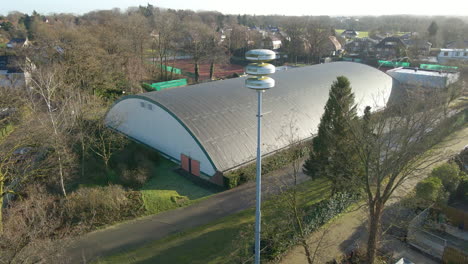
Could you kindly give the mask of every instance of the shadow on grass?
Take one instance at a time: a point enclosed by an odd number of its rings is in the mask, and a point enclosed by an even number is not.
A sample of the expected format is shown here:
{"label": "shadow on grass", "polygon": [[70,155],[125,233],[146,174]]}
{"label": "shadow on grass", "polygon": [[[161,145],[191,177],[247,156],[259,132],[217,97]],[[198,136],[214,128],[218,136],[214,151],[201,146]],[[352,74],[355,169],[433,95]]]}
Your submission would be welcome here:
{"label": "shadow on grass", "polygon": [[187,179],[175,172],[178,167],[178,165],[162,157],[159,162],[154,168],[153,176],[141,189],[142,191],[149,190],[169,191],[173,191],[177,192],[180,196],[186,196],[189,200],[194,200],[216,193],[211,190],[202,187],[195,184],[191,181]]}
{"label": "shadow on grass", "polygon": [[229,263],[229,258],[225,258],[230,254],[230,247],[225,246],[231,244],[238,235],[239,231],[238,226],[213,230],[188,239],[178,239],[177,235],[175,239],[165,240],[150,244],[136,251],[131,252],[131,254],[126,254],[108,259],[97,263],[176,263],[180,264],[187,263]]}

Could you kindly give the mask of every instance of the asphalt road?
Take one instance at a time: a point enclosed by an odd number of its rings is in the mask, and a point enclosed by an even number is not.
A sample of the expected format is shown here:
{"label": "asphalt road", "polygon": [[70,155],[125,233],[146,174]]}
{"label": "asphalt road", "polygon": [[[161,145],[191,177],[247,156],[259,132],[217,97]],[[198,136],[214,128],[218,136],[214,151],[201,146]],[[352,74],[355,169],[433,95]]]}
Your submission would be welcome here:
{"label": "asphalt road", "polygon": [[[68,260],[72,263],[88,263],[101,257],[108,256],[126,250],[130,250],[141,246],[145,244],[165,237],[171,234],[176,233],[191,228],[209,223],[213,221],[249,208],[254,206],[255,200],[255,182],[250,182],[236,188],[216,194],[200,202],[187,207],[177,209],[150,216],[144,217],[120,224],[101,230],[89,233],[72,242],[65,252]],[[291,185],[293,181],[290,174],[291,169],[285,168],[274,172],[263,177],[262,189],[263,199],[272,194],[278,193],[280,186]],[[298,183],[306,181],[309,178],[301,172],[298,176]]]}

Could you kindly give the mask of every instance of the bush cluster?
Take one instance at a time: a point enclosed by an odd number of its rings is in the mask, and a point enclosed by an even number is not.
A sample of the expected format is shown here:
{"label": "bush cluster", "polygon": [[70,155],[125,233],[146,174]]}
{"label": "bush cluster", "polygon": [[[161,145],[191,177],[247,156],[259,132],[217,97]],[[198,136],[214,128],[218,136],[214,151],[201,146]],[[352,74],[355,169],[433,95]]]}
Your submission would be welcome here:
{"label": "bush cluster", "polygon": [[73,225],[84,225],[89,228],[91,228],[108,224],[118,221],[130,216],[138,215],[140,211],[138,208],[142,207],[141,196],[140,198],[133,192],[126,192],[121,186],[115,185],[111,185],[104,187],[89,187],[81,188],[70,194],[65,202],[65,209],[67,221]]}
{"label": "bush cluster", "polygon": [[466,178],[466,174],[461,170],[457,164],[453,162],[447,162],[433,169],[429,177],[423,180],[416,185],[416,196],[423,201],[446,203],[449,198],[451,199],[458,198],[463,200],[463,193],[466,192],[464,182]]}
{"label": "bush cluster", "polygon": [[[288,222],[286,214],[277,214],[277,216],[271,224],[266,226],[262,239],[263,254],[262,258],[270,260],[278,259],[283,254],[290,248],[298,243],[299,239],[294,225],[288,224]],[[360,194],[337,193],[330,198],[315,204],[306,210],[303,221],[307,235],[315,231],[336,216],[345,211],[345,209],[360,199]]]}

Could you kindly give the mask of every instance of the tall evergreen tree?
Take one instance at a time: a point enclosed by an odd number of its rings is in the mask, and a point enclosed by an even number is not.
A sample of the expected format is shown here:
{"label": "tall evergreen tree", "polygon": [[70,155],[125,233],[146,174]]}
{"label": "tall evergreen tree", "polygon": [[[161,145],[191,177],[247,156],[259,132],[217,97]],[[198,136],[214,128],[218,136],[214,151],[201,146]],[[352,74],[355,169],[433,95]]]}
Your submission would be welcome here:
{"label": "tall evergreen tree", "polygon": [[435,21],[432,21],[432,22],[428,28],[428,32],[430,37],[434,37],[437,33],[438,29],[438,25],[437,24]]}
{"label": "tall evergreen tree", "polygon": [[329,98],[326,104],[324,113],[321,119],[317,136],[313,139],[308,158],[303,167],[304,173],[314,178],[323,176],[329,178],[332,183],[332,194],[342,191],[357,191],[359,187],[357,180],[360,174],[360,168],[357,164],[357,154],[354,150],[352,143],[349,123],[357,120],[356,108],[352,91],[349,80],[345,76],[340,76],[332,85],[329,94]]}

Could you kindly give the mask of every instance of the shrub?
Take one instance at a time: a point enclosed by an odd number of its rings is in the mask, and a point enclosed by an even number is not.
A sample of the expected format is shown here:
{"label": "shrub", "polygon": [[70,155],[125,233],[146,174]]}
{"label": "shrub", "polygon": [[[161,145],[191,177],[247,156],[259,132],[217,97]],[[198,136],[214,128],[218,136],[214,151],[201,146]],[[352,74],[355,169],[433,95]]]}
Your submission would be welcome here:
{"label": "shrub", "polygon": [[[266,174],[270,172],[284,167],[292,162],[297,156],[298,151],[295,147],[280,151],[276,153],[262,159],[262,174]],[[256,178],[256,163],[254,162],[250,164],[225,174],[224,179],[225,187],[229,189],[236,187]],[[306,155],[302,150],[301,155]]]}
{"label": "shrub", "polygon": [[435,177],[440,179],[446,191],[450,192],[448,193],[453,193],[457,188],[461,178],[460,170],[459,166],[455,163],[445,163],[433,169],[431,173],[431,177]]}
{"label": "shrub", "polygon": [[436,201],[440,198],[443,188],[443,186],[442,182],[439,178],[435,177],[432,176],[425,179],[420,182],[416,185],[416,196],[421,199],[424,200],[435,202]]}
{"label": "shrub", "polygon": [[137,169],[131,170],[124,170],[121,175],[120,179],[122,183],[126,186],[136,189],[141,188],[147,181],[150,176],[151,171],[146,167],[142,167]]}
{"label": "shrub", "polygon": [[114,185],[104,187],[82,188],[69,195],[65,205],[68,220],[73,224],[83,224],[89,227],[93,227],[111,223],[120,219],[123,217],[123,213],[129,202],[125,190],[120,186]]}
{"label": "shrub", "polygon": [[150,84],[146,83],[142,83],[141,86],[145,91],[150,92],[155,91],[155,90]]}
{"label": "shrub", "polygon": [[[295,227],[289,220],[287,214],[283,213],[279,213],[270,223],[265,222],[264,232],[262,236],[262,247],[265,247],[262,252],[263,257],[269,260],[277,259],[279,257],[291,247],[299,243],[299,237],[297,232],[294,231]],[[309,234],[315,231],[333,218],[342,212],[351,205],[360,199],[360,194],[337,193],[331,197],[313,205],[305,211],[303,221],[306,234]]]}
{"label": "shrub", "polygon": [[44,187],[37,184],[33,184],[25,187],[21,192],[25,195],[20,199],[16,200],[5,212],[3,221],[4,227],[4,231],[0,236],[0,263],[59,263],[63,259],[64,243],[53,243],[51,239],[60,239],[66,237],[71,233],[69,227],[63,224],[62,210],[57,198],[47,193]]}
{"label": "shrub", "polygon": [[468,176],[464,175],[466,176],[463,176],[454,195],[455,199],[463,201],[468,203]]}

